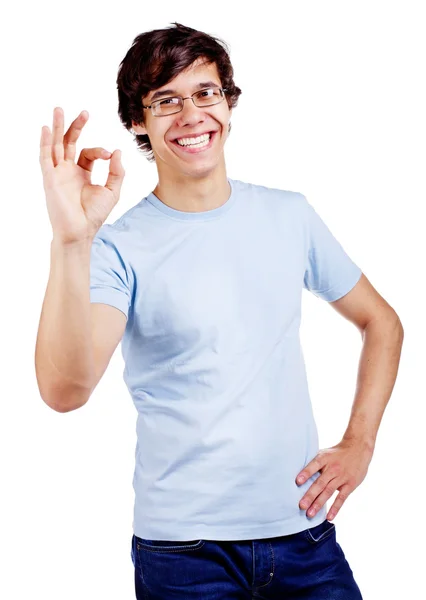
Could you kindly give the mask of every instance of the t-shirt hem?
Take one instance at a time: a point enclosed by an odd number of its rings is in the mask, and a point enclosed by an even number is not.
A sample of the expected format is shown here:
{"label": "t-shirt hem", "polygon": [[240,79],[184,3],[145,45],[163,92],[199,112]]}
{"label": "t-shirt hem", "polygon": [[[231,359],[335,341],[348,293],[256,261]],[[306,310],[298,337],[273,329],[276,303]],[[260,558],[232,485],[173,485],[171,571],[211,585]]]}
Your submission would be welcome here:
{"label": "t-shirt hem", "polygon": [[194,527],[188,527],[180,522],[179,531],[177,531],[168,526],[166,534],[164,523],[156,525],[152,523],[143,527],[134,526],[134,535],[142,539],[168,541],[186,541],[191,540],[220,541],[235,541],[252,540],[284,536],[294,534],[316,526],[322,523],[326,520],[327,509],[324,507],[312,518],[308,518],[304,515],[295,519],[275,522],[261,523],[254,525],[241,527],[219,526],[218,525],[212,526],[201,525]]}

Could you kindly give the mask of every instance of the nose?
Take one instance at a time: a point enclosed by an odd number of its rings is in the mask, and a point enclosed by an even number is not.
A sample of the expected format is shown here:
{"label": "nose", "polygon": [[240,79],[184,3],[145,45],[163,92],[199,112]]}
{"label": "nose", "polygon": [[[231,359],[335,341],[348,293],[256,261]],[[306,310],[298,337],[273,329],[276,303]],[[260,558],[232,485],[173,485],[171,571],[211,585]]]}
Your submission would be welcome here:
{"label": "nose", "polygon": [[197,107],[192,100],[191,97],[183,99],[183,109],[176,115],[177,119],[177,125],[180,126],[185,124],[192,125],[201,122],[205,121],[205,113],[203,107]]}

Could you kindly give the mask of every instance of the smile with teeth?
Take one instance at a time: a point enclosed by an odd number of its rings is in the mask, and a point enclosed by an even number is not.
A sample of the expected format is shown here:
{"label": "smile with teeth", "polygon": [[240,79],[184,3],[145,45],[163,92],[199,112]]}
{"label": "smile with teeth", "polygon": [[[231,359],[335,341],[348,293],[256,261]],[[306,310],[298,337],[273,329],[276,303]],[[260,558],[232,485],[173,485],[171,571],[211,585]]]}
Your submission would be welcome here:
{"label": "smile with teeth", "polygon": [[188,146],[196,148],[204,147],[209,143],[211,135],[212,134],[208,133],[195,138],[181,138],[176,140],[177,143],[182,146]]}

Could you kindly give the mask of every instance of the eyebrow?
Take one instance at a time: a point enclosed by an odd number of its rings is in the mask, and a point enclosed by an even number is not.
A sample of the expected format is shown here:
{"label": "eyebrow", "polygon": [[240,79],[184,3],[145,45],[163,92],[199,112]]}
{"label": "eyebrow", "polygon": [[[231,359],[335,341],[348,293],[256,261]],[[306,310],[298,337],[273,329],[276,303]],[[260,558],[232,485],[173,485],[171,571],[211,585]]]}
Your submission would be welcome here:
{"label": "eyebrow", "polygon": [[[163,96],[177,94],[176,90],[169,89],[165,89],[165,90],[158,91],[154,93],[149,102],[153,102],[156,99]],[[196,89],[197,90],[208,87],[216,88],[220,88],[220,85],[212,81],[209,81],[205,82],[201,82],[197,84]]]}

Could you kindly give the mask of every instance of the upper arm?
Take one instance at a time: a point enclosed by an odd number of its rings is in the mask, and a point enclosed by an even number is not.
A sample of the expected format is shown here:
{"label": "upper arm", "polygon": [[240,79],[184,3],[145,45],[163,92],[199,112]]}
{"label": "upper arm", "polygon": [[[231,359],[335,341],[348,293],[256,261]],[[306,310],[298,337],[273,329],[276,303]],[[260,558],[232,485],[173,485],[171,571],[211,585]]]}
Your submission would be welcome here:
{"label": "upper arm", "polygon": [[306,197],[302,196],[307,217],[307,260],[304,278],[304,287],[327,302],[345,318],[351,322],[361,331],[373,320],[385,318],[399,321],[398,316],[394,310],[374,288],[358,266],[351,258],[313,207],[307,202]]}
{"label": "upper arm", "polygon": [[390,317],[399,319],[395,311],[377,291],[372,285],[363,273],[356,284],[349,292],[339,299],[328,303],[345,318],[354,324],[360,331],[364,330],[369,322],[384,317]]}
{"label": "upper arm", "polygon": [[306,197],[302,195],[304,208],[306,239],[306,259],[303,286],[319,298],[328,302],[333,302],[349,292],[359,280],[362,274],[361,269],[347,253],[343,247],[311,204],[307,202]]}
{"label": "upper arm", "polygon": [[90,269],[90,290],[91,322],[95,368],[94,381],[92,387],[92,392],[104,374],[114,352],[121,340],[126,327],[128,311],[131,303],[132,287],[132,272],[123,255],[123,247],[124,243],[121,229],[105,223],[97,233],[92,243]]}
{"label": "upper arm", "polygon": [[120,310],[111,305],[95,302],[91,302],[91,321],[93,345],[95,368],[95,379],[92,390],[97,386],[107,367],[113,354],[121,340],[124,333],[127,321],[126,315]]}

